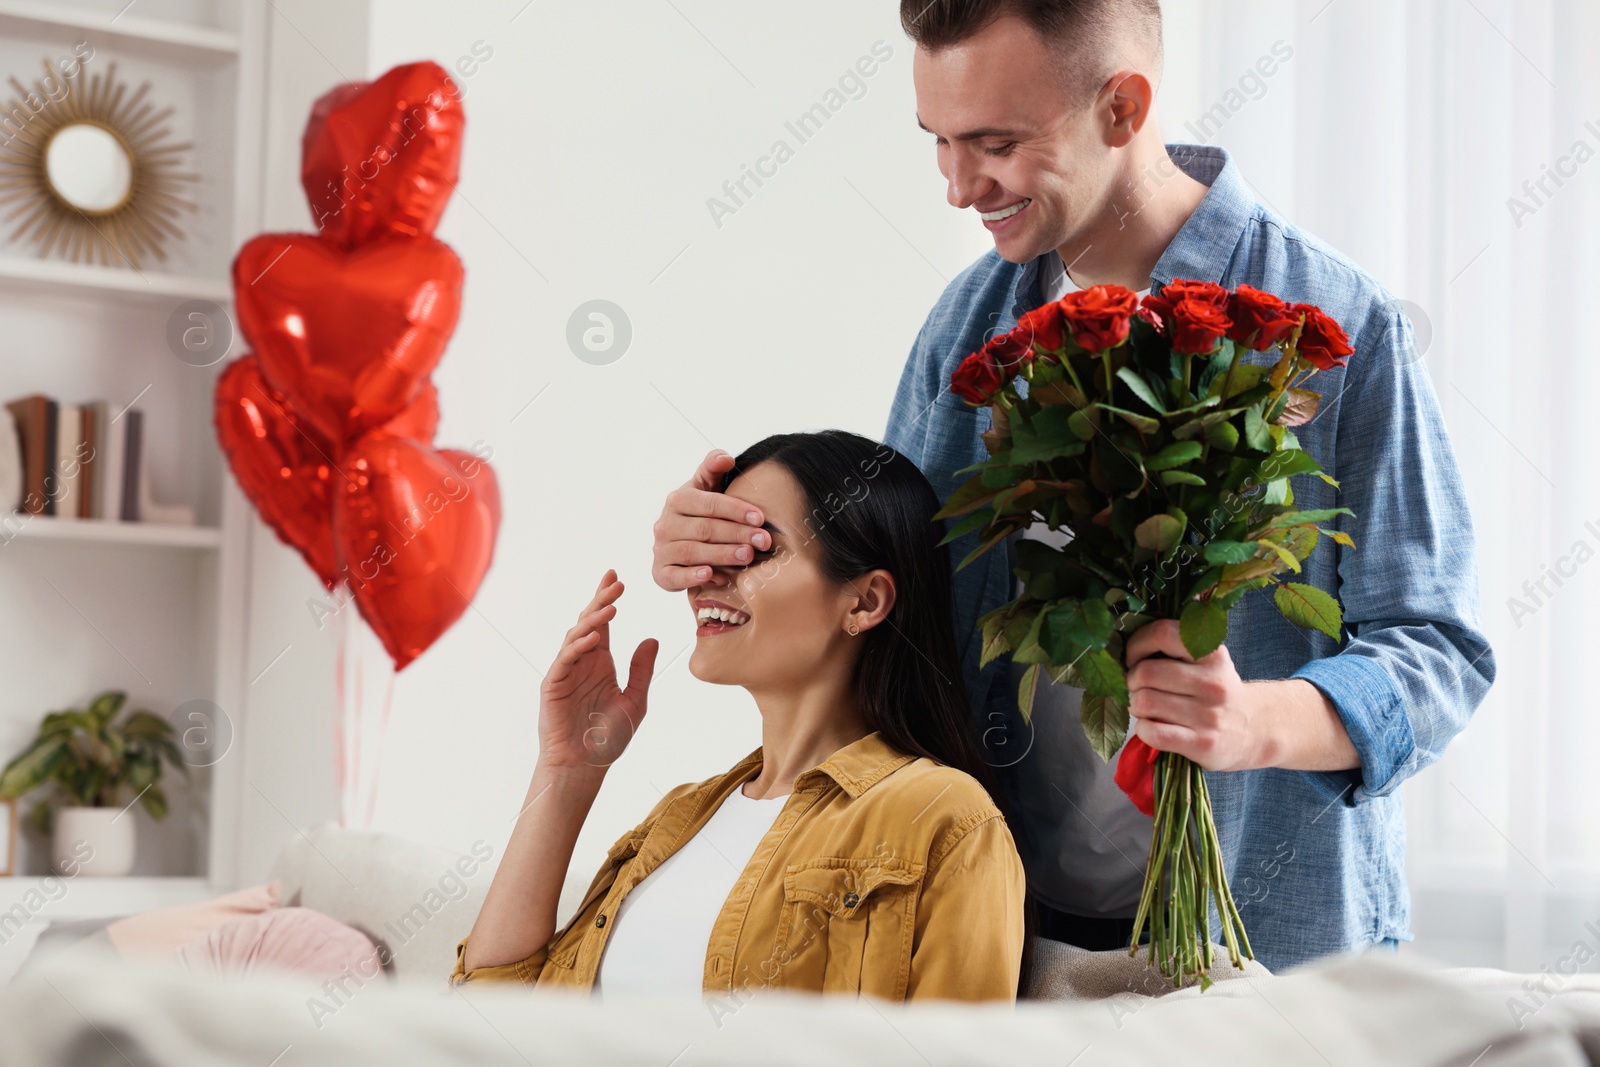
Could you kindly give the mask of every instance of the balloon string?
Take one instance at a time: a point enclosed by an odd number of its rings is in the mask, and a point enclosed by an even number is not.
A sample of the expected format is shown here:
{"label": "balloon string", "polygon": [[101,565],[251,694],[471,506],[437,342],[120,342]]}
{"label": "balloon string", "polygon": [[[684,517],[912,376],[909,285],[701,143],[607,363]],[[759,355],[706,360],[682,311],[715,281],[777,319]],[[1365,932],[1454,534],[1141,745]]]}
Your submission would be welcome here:
{"label": "balloon string", "polygon": [[373,771],[369,785],[364,827],[370,829],[372,825],[375,802],[381,775],[383,742],[385,738],[394,693],[395,673],[390,670],[375,746]]}
{"label": "balloon string", "polygon": [[[351,724],[353,739],[352,773],[350,777],[349,802],[353,811],[356,807],[362,783],[365,776],[361,755],[361,742],[366,711],[363,695],[363,681],[364,669],[360,635],[355,633],[352,640],[354,651],[355,701]],[[353,628],[359,630],[359,624],[352,622]]]}
{"label": "balloon string", "polygon": [[332,635],[335,647],[335,666],[336,696],[333,720],[333,751],[336,794],[339,799],[338,821],[341,828],[346,828],[344,797],[344,741],[343,728],[346,709],[345,676],[346,642],[344,638],[345,621],[342,614],[348,605],[348,601],[340,608],[341,617],[332,629]]}

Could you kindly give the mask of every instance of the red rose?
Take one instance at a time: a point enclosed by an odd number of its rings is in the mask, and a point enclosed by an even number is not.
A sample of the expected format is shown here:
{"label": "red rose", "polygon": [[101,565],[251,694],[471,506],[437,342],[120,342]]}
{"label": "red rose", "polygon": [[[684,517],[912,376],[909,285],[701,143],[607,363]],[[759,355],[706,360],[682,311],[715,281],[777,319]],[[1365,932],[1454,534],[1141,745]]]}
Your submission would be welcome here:
{"label": "red rose", "polygon": [[1071,328],[1074,341],[1087,352],[1098,352],[1121,345],[1128,335],[1130,318],[1138,309],[1138,297],[1121,285],[1102,285],[1070,293],[1059,301],[1062,316]]}
{"label": "red rose", "polygon": [[1257,351],[1267,351],[1286,336],[1298,322],[1298,316],[1291,313],[1289,305],[1279,297],[1242,283],[1232,295],[1227,308],[1227,313],[1233,324],[1227,335],[1238,344],[1247,346]]}
{"label": "red rose", "polygon": [[1018,321],[1016,332],[1027,338],[1042,351],[1059,352],[1064,348],[1065,327],[1059,303],[1051,302],[1024,314]]}
{"label": "red rose", "polygon": [[1233,324],[1221,307],[1206,300],[1191,296],[1178,301],[1172,306],[1171,321],[1171,342],[1174,351],[1180,354],[1205,354],[1214,350],[1218,341]]}
{"label": "red rose", "polygon": [[1137,316],[1151,325],[1160,335],[1167,336],[1167,324],[1171,322],[1172,304],[1160,296],[1146,295],[1136,312]]}
{"label": "red rose", "polygon": [[1186,299],[1194,299],[1226,309],[1231,295],[1228,290],[1215,283],[1184,279],[1175,279],[1161,289],[1161,297],[1174,306]]}
{"label": "red rose", "polygon": [[1301,333],[1298,347],[1299,353],[1321,370],[1331,370],[1334,366],[1346,366],[1348,356],[1354,352],[1348,338],[1338,323],[1316,306],[1307,304],[1294,304],[1290,310],[1293,315],[1305,314],[1305,323]]}
{"label": "red rose", "polygon": [[992,356],[987,349],[970,354],[951,375],[951,392],[974,405],[985,405],[1003,384],[1004,379]]}
{"label": "red rose", "polygon": [[1136,735],[1130,735],[1120,755],[1114,777],[1115,783],[1145,816],[1154,816],[1154,764],[1161,751],[1152,748]]}
{"label": "red rose", "polygon": [[1024,361],[1033,357],[1034,351],[1026,330],[1020,327],[1008,333],[995,335],[984,345],[981,351],[987,355],[1004,378],[1008,379],[1015,375]]}

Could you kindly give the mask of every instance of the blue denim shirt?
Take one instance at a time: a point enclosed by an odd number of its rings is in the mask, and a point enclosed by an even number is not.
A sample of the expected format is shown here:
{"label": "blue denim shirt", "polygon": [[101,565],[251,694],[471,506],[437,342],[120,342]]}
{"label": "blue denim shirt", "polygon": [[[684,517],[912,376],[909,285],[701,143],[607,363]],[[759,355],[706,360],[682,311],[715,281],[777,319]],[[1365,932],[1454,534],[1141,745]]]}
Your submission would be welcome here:
{"label": "blue denim shirt", "polygon": [[[1360,758],[1360,768],[1335,773],[1274,769],[1207,773],[1229,880],[1257,957],[1274,971],[1328,954],[1361,948],[1390,937],[1411,941],[1401,782],[1436,760],[1479,704],[1495,677],[1495,659],[1480,624],[1475,539],[1453,450],[1409,321],[1392,295],[1344,256],[1260,205],[1224,149],[1170,144],[1172,161],[1210,190],[1162,255],[1151,276],[1156,289],[1178,278],[1257,287],[1293,302],[1317,304],[1346,329],[1355,350],[1347,365],[1311,379],[1323,400],[1316,418],[1295,430],[1301,444],[1342,487],[1336,490],[1312,474],[1291,478],[1295,502],[1303,508],[1349,507],[1338,523],[1357,546],[1351,550],[1323,537],[1299,576],[1342,602],[1346,638],[1337,644],[1320,632],[1300,630],[1280,616],[1267,589],[1251,591],[1230,614],[1227,649],[1242,679],[1306,678],[1333,702]],[[979,435],[991,425],[988,408],[972,408],[948,391],[951,372],[964,357],[1040,303],[1040,258],[1018,266],[990,251],[952,281],[926,320],[903,369],[884,440],[918,464],[943,499],[971,475],[954,473],[987,457]],[[954,575],[955,624],[966,684],[991,762],[1003,767],[1029,738],[1009,678],[1009,655],[979,671],[979,617],[1011,599],[1007,555],[997,548]],[[952,565],[976,546],[975,533],[951,544]]]}

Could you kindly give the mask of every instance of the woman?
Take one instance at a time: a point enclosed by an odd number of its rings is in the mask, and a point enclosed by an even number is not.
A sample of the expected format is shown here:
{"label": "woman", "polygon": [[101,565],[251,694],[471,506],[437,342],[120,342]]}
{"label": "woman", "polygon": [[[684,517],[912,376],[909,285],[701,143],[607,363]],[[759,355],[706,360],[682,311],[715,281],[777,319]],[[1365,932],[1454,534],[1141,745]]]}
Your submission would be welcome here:
{"label": "woman", "polygon": [[578,834],[604,778],[643,718],[658,642],[647,638],[632,655],[628,687],[618,689],[607,630],[623,585],[607,570],[541,686],[539,756],[523,809],[473,929],[460,944],[452,982],[503,980],[563,988],[680,990],[733,1003],[762,988],[867,994],[884,998],[1015,999],[1024,950],[1025,874],[973,738],[952,631],[948,569],[933,489],[911,462],[885,445],[843,431],[769,436],[738,457],[720,488],[763,509],[771,546],[743,565],[718,568],[724,581],[689,587],[686,606],[699,625],[689,667],[697,679],[747,688],[762,715],[762,746],[724,774],[675,788],[613,846],[572,920],[556,931],[556,902]]}

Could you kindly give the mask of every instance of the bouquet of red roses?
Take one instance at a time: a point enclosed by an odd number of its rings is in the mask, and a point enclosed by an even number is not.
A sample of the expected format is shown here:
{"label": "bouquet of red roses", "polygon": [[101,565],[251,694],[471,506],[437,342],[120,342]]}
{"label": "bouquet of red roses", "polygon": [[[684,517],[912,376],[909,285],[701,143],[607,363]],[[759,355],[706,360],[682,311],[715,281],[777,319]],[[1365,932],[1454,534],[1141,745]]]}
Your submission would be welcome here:
{"label": "bouquet of red roses", "polygon": [[1233,965],[1253,955],[1227,883],[1204,775],[1197,764],[1128,736],[1129,721],[1124,642],[1155,619],[1176,619],[1185,648],[1196,661],[1224,643],[1229,610],[1250,591],[1272,585],[1276,607],[1294,624],[1341,637],[1342,613],[1336,600],[1312,585],[1279,579],[1280,572],[1298,572],[1322,534],[1353,548],[1349,535],[1323,525],[1349,509],[1296,510],[1289,478],[1310,473],[1338,486],[1299,445],[1292,429],[1315,416],[1321,395],[1302,387],[1316,372],[1343,365],[1353,350],[1339,325],[1314,305],[1292,304],[1244,284],[1232,291],[1211,283],[1177,280],[1142,300],[1122,286],[1093,286],[1036,309],[964,360],[951,376],[951,392],[992,412],[992,428],[982,435],[989,456],[946,501],[937,519],[959,518],[943,541],[976,532],[979,545],[958,564],[959,570],[1018,530],[1040,521],[1072,534],[1062,549],[1025,538],[1015,548],[1023,594],[982,618],[982,665],[1006,652],[1026,666],[1017,699],[1028,717],[1041,674],[1083,690],[1081,722],[1094,749],[1107,761],[1121,749],[1115,780],[1155,823],[1130,954],[1136,954],[1144,922],[1151,922],[1151,961],[1178,984],[1191,977],[1210,985],[1212,900]]}

